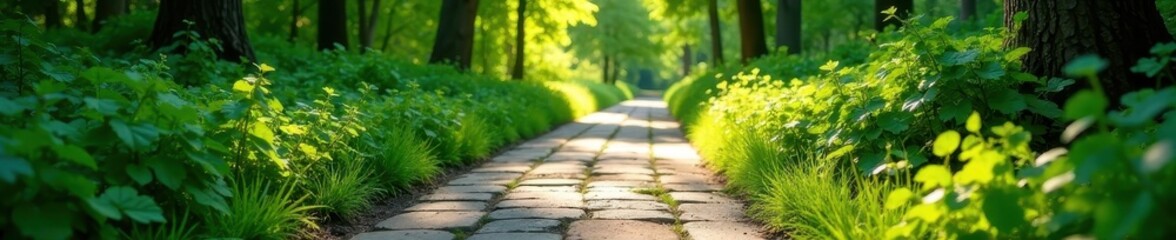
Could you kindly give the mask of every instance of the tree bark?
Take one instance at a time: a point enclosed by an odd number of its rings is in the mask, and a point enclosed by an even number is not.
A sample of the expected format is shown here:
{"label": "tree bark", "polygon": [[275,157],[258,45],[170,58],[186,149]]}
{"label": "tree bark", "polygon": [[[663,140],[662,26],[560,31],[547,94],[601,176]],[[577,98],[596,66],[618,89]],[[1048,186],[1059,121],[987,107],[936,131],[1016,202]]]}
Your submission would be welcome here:
{"label": "tree bark", "polygon": [[776,17],[777,24],[776,43],[777,47],[786,46],[789,54],[796,54],[800,53],[801,47],[801,0],[778,0],[778,5]]}
{"label": "tree bark", "polygon": [[[1173,38],[1168,32],[1153,0],[1127,0],[1115,1],[1093,0],[1008,0],[1004,2],[1005,25],[1011,28],[1015,26],[1014,14],[1018,12],[1027,12],[1029,16],[1012,38],[1006,39],[1006,45],[1010,47],[1028,47],[1034,49],[1023,57],[1023,67],[1025,71],[1040,76],[1062,76],[1061,69],[1070,61],[1081,55],[1096,54],[1108,60],[1111,64],[1100,76],[1101,83],[1109,99],[1116,102],[1121,94],[1148,87],[1156,87],[1157,82],[1142,75],[1131,73],[1129,69],[1141,58],[1150,56],[1150,48],[1158,43],[1172,42]],[[1088,87],[1080,80],[1078,86],[1070,87],[1052,99],[1060,103],[1077,91]],[[1171,85],[1170,81],[1161,85]]]}
{"label": "tree bark", "polygon": [[360,53],[366,53],[367,49],[371,48],[374,40],[374,33],[380,10],[380,0],[373,0],[370,9],[367,8],[366,0],[359,0],[359,23],[360,27],[359,31],[360,35]]}
{"label": "tree bark", "polygon": [[766,41],[764,32],[762,8],[760,0],[737,0],[738,9],[739,15],[742,57],[741,61],[745,64],[758,57],[765,55],[767,52]]}
{"label": "tree bark", "polygon": [[522,80],[524,76],[525,38],[525,12],[527,1],[525,0],[518,0],[518,7],[516,11],[517,16],[516,31],[516,43],[514,64],[511,71],[511,78],[517,80]]}
{"label": "tree bark", "polygon": [[[256,60],[253,51],[246,34],[241,0],[207,0],[197,1],[175,0],[161,0],[159,9],[150,40],[152,46],[157,49],[171,45],[178,40],[183,40],[174,37],[175,32],[188,30],[190,26],[183,21],[188,20],[196,22],[191,28],[202,37],[208,39],[214,38],[220,40],[222,49],[217,53],[219,58],[231,61],[239,61],[244,58],[250,61]],[[181,53],[187,50],[179,46],[175,49]]]}
{"label": "tree bark", "polygon": [[610,83],[609,79],[610,75],[609,73],[610,69],[609,68],[611,63],[610,60],[611,60],[609,56],[605,55],[603,58],[603,62],[602,67],[603,68],[602,75],[602,82],[608,84]]}
{"label": "tree bark", "polygon": [[92,32],[98,32],[108,19],[124,14],[126,9],[126,0],[96,0],[95,16],[93,23]]}
{"label": "tree bark", "polygon": [[75,15],[76,19],[74,25],[78,30],[85,31],[87,26],[86,21],[87,23],[88,18],[85,11],[85,0],[75,0]]}
{"label": "tree bark", "polygon": [[712,57],[716,66],[723,64],[723,52],[720,20],[717,7],[717,0],[708,0],[708,19],[710,27],[711,43],[711,48]]}
{"label": "tree bark", "polygon": [[683,52],[682,61],[682,75],[685,76],[691,74],[691,68],[693,64],[693,58],[692,51],[690,45],[682,45]]}
{"label": "tree bark", "polygon": [[613,65],[611,68],[613,72],[610,78],[610,84],[615,85],[617,81],[619,78],[621,70],[621,66],[619,57],[613,57],[612,65]]}
{"label": "tree bark", "polygon": [[976,0],[960,0],[960,11],[959,15],[960,20],[964,21],[968,21],[972,20],[975,16],[977,11],[976,10]]}
{"label": "tree bark", "polygon": [[438,30],[429,63],[448,63],[455,64],[459,69],[466,70],[470,67],[474,39],[478,0],[444,0],[439,16]]}
{"label": "tree bark", "polygon": [[292,15],[291,21],[290,23],[288,41],[292,43],[297,39],[298,35],[298,24],[300,17],[301,19],[302,12],[300,0],[293,0]]}
{"label": "tree bark", "polygon": [[318,26],[317,43],[319,50],[335,49],[335,44],[338,44],[348,49],[348,42],[346,0],[320,0],[318,11]]}
{"label": "tree bark", "polygon": [[903,19],[908,19],[911,13],[914,9],[913,0],[875,0],[875,24],[876,30],[880,31],[884,30],[887,26],[892,26],[899,27],[902,25],[901,21],[894,19],[886,20],[888,16],[882,12],[892,7],[897,8],[896,16]]}
{"label": "tree bark", "polygon": [[55,0],[50,0],[52,1],[47,1],[44,7],[45,26],[49,29],[54,29],[62,27],[62,19],[60,11],[60,2]]}

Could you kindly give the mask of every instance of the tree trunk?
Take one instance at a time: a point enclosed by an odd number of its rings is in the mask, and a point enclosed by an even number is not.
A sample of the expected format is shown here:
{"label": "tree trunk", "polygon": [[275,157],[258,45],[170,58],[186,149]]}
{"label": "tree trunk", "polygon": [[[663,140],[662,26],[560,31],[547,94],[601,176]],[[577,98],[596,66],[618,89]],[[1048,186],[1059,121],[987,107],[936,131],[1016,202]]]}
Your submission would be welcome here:
{"label": "tree trunk", "polygon": [[319,50],[335,49],[335,44],[338,44],[348,49],[348,41],[346,0],[320,0],[318,11],[318,26],[317,43]]}
{"label": "tree trunk", "polygon": [[976,10],[976,0],[960,0],[960,11],[959,15],[960,20],[964,21],[968,21],[972,20],[975,16],[977,11]]}
{"label": "tree trunk", "polygon": [[717,0],[708,0],[708,19],[710,27],[711,43],[711,48],[712,57],[716,66],[723,64],[723,56],[722,41],[720,20],[717,8]]}
{"label": "tree trunk", "polygon": [[368,49],[372,47],[372,43],[374,40],[374,33],[378,18],[378,15],[380,11],[380,0],[372,0],[371,9],[367,8],[366,0],[359,0],[359,23],[360,27],[359,31],[360,35],[360,53],[366,53]]}
{"label": "tree trunk", "polygon": [[293,0],[292,15],[290,24],[288,42],[295,42],[298,36],[298,22],[301,17],[302,13],[301,5],[299,0]]}
{"label": "tree trunk", "polygon": [[611,63],[610,60],[611,60],[609,56],[605,55],[603,60],[602,69],[603,67],[602,76],[602,82],[607,84],[610,83],[609,80],[610,75],[609,72],[609,68]]}
{"label": "tree trunk", "polygon": [[690,45],[683,45],[682,50],[683,48],[682,65],[682,75],[685,76],[691,74],[691,68],[693,64],[692,51]]}
{"label": "tree trunk", "polygon": [[45,24],[46,28],[50,29],[54,29],[62,27],[62,20],[60,10],[60,2],[56,0],[51,0],[46,2],[44,10]]}
{"label": "tree trunk", "polygon": [[789,54],[796,54],[800,53],[801,47],[801,0],[778,0],[778,4],[776,18],[776,26],[777,30],[776,37],[776,43],[777,47],[786,46]]}
{"label": "tree trunk", "polygon": [[760,0],[737,0],[738,10],[739,15],[742,57],[741,61],[745,64],[758,57],[765,55],[767,52],[766,41],[764,32],[762,8]]}
{"label": "tree trunk", "polygon": [[108,19],[124,14],[126,9],[126,0],[96,0],[95,16],[93,23],[92,32],[98,32]]}
{"label": "tree trunk", "polygon": [[74,27],[81,31],[85,31],[86,29],[88,18],[85,11],[85,0],[75,0],[75,20]]}
{"label": "tree trunk", "polygon": [[[1155,87],[1156,82],[1145,76],[1131,73],[1129,69],[1141,58],[1150,56],[1150,48],[1158,43],[1172,42],[1173,38],[1168,32],[1153,0],[1126,0],[1116,1],[1094,0],[1008,0],[1004,2],[1005,25],[1011,28],[1015,25],[1014,15],[1018,12],[1027,12],[1029,16],[1012,38],[1005,40],[1008,47],[1030,47],[1033,51],[1023,57],[1023,67],[1025,71],[1040,76],[1061,76],[1063,66],[1080,55],[1097,54],[1110,62],[1109,68],[1100,75],[1101,83],[1109,99],[1116,102],[1122,94],[1145,87]],[[1070,94],[1090,86],[1073,86],[1052,99],[1062,103]]]}
{"label": "tree trunk", "polygon": [[876,30],[880,31],[884,30],[887,26],[892,26],[899,27],[902,25],[901,21],[894,19],[886,20],[888,15],[880,12],[887,10],[893,6],[897,9],[896,16],[902,19],[908,19],[913,9],[913,0],[875,0],[875,24]]}
{"label": "tree trunk", "polygon": [[470,67],[475,32],[474,27],[476,21],[478,0],[444,0],[439,16],[438,28],[431,56],[429,62],[434,64],[439,63],[448,63],[455,64],[459,69],[466,70]]}
{"label": "tree trunk", "polygon": [[613,66],[611,68],[613,72],[610,78],[610,84],[615,85],[620,76],[621,68],[619,57],[614,57],[612,63]]}
{"label": "tree trunk", "polygon": [[516,12],[517,16],[516,31],[516,43],[514,64],[511,71],[511,78],[517,80],[522,80],[524,76],[525,38],[525,18],[526,0],[518,0],[518,7]]}
{"label": "tree trunk", "polygon": [[[171,45],[178,40],[174,36],[175,32],[188,30],[190,26],[183,21],[188,20],[196,22],[191,28],[205,38],[214,38],[220,40],[222,47],[221,51],[217,52],[219,58],[231,61],[239,61],[244,58],[250,61],[255,61],[254,54],[246,34],[241,0],[207,0],[197,1],[175,0],[162,0],[159,9],[150,40],[152,46],[157,49]],[[176,50],[184,52],[183,46],[178,46]]]}

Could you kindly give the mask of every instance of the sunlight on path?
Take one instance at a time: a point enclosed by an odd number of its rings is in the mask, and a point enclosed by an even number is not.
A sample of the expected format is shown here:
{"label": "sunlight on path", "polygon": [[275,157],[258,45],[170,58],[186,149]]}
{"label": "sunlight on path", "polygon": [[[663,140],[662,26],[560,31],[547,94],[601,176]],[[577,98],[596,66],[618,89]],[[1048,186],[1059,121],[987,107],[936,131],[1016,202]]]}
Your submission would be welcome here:
{"label": "sunlight on path", "polygon": [[713,172],[701,167],[700,157],[685,139],[676,122],[669,115],[663,101],[650,98],[641,98],[589,115],[495,157],[478,168],[451,181],[403,212],[377,224],[375,230],[355,236],[352,240],[391,239],[453,239],[462,236],[470,240],[493,239],[525,240],[594,239],[762,239],[758,225],[751,222],[743,213],[743,204],[718,192],[723,187],[714,181]]}

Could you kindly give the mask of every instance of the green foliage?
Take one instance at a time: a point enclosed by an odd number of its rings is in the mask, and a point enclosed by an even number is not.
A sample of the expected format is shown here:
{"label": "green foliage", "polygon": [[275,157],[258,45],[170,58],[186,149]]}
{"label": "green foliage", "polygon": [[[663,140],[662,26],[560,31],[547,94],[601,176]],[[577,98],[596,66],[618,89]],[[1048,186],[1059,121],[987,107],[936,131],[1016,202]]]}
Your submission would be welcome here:
{"label": "green foliage", "polygon": [[218,43],[187,32],[177,33],[189,39],[171,47],[185,47],[188,54],[143,58],[135,51],[119,56],[94,55],[83,47],[46,42],[58,35],[46,36],[28,21],[0,20],[1,44],[18,47],[0,49],[0,149],[0,217],[1,234],[11,238],[62,239],[89,236],[97,238],[176,239],[227,237],[284,239],[303,234],[317,213],[345,218],[355,215],[384,192],[404,189],[435,176],[441,164],[458,165],[473,162],[500,147],[627,98],[633,94],[610,86],[580,82],[512,82],[460,72],[445,66],[422,66],[370,54],[362,55],[343,52],[318,53],[309,48],[261,38],[258,56],[270,64],[242,65],[219,61],[214,56]]}

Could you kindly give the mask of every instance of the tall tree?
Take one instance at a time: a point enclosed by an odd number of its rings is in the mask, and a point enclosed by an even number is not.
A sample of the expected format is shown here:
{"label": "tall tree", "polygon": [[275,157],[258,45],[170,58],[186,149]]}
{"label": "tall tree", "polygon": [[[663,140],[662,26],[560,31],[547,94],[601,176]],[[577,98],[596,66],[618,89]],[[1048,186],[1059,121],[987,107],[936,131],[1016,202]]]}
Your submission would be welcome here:
{"label": "tall tree", "polygon": [[753,59],[767,54],[766,40],[764,32],[762,6],[760,0],[737,0],[737,5],[739,17],[742,56],[741,61],[746,64]]}
{"label": "tall tree", "polygon": [[[1097,53],[1111,63],[1101,78],[1103,88],[1112,100],[1125,93],[1144,87],[1154,87],[1156,82],[1147,80],[1145,76],[1133,74],[1129,69],[1141,58],[1149,56],[1151,47],[1158,43],[1172,42],[1173,38],[1167,30],[1154,0],[1124,0],[1116,1],[1094,0],[1005,0],[1004,5],[1006,27],[1014,28],[1016,24],[1015,13],[1025,12],[1029,15],[1012,38],[1006,39],[1006,45],[1014,47],[1028,47],[1033,50],[1022,58],[1025,71],[1041,76],[1059,76],[1063,66],[1080,55]],[[1057,101],[1083,87],[1071,87]]]}
{"label": "tall tree", "polygon": [[346,6],[346,0],[319,0],[318,17],[319,18],[317,39],[318,50],[335,49],[335,44],[338,44],[348,49],[347,13]]}
{"label": "tall tree", "polygon": [[888,26],[893,26],[897,27],[902,25],[901,21],[894,19],[886,20],[889,16],[883,12],[894,6],[897,10],[895,15],[900,18],[905,19],[909,18],[910,14],[914,9],[913,0],[875,0],[875,26],[876,30],[881,31]]}
{"label": "tall tree", "polygon": [[460,69],[464,70],[469,69],[471,61],[477,13],[478,0],[444,0],[439,15],[438,28],[429,63],[454,63]]}
{"label": "tall tree", "polygon": [[291,11],[292,9],[292,15],[290,24],[289,28],[289,32],[288,41],[293,42],[297,39],[298,33],[298,23],[301,17],[302,13],[301,5],[299,0],[293,0],[292,6]]}
{"label": "tall tree", "polygon": [[361,52],[366,52],[368,48],[371,48],[374,37],[375,27],[377,23],[380,10],[380,4],[381,0],[371,0],[372,2],[369,11],[366,2],[368,0],[359,0],[359,18],[360,48]]}
{"label": "tall tree", "polygon": [[681,60],[682,64],[682,75],[685,76],[691,74],[691,68],[694,63],[692,50],[690,45],[682,45],[683,55]]}
{"label": "tall tree", "polygon": [[960,8],[959,19],[964,21],[968,21],[975,17],[977,11],[976,8],[976,0],[959,0],[960,4]]}
{"label": "tall tree", "polygon": [[[254,62],[255,58],[253,51],[246,34],[241,0],[203,0],[199,1],[179,0],[161,0],[158,12],[150,40],[152,46],[157,49],[171,46],[182,38],[177,39],[176,32],[188,30],[190,28],[205,38],[214,38],[220,40],[222,49],[217,54],[222,59],[233,61],[239,61],[242,57]],[[174,49],[182,52],[187,50],[180,45]],[[194,25],[190,26],[184,21],[194,21]]]}
{"label": "tall tree", "polygon": [[74,25],[78,30],[82,30],[84,31],[87,25],[85,23],[87,22],[88,18],[85,11],[86,6],[84,0],[75,0],[75,15],[76,19]]}
{"label": "tall tree", "polygon": [[50,29],[62,27],[62,20],[60,10],[60,2],[57,0],[50,0],[45,2],[44,8],[45,26]]}
{"label": "tall tree", "polygon": [[106,22],[109,19],[126,13],[127,6],[126,0],[96,0],[95,17],[93,21],[93,26],[91,30],[95,32],[99,31]]}
{"label": "tall tree", "polygon": [[778,0],[778,4],[776,18],[776,26],[777,30],[776,35],[776,47],[787,46],[789,54],[796,54],[800,52],[801,48],[801,0]]}
{"label": "tall tree", "polygon": [[711,45],[711,54],[715,65],[721,65],[723,62],[723,53],[722,42],[721,27],[718,9],[717,0],[708,0],[708,4],[707,8],[708,14],[708,22],[710,27]]}
{"label": "tall tree", "polygon": [[516,27],[514,64],[511,70],[511,78],[517,80],[522,80],[524,76],[525,38],[525,12],[527,4],[527,0],[518,0],[518,5],[516,10],[517,20]]}

